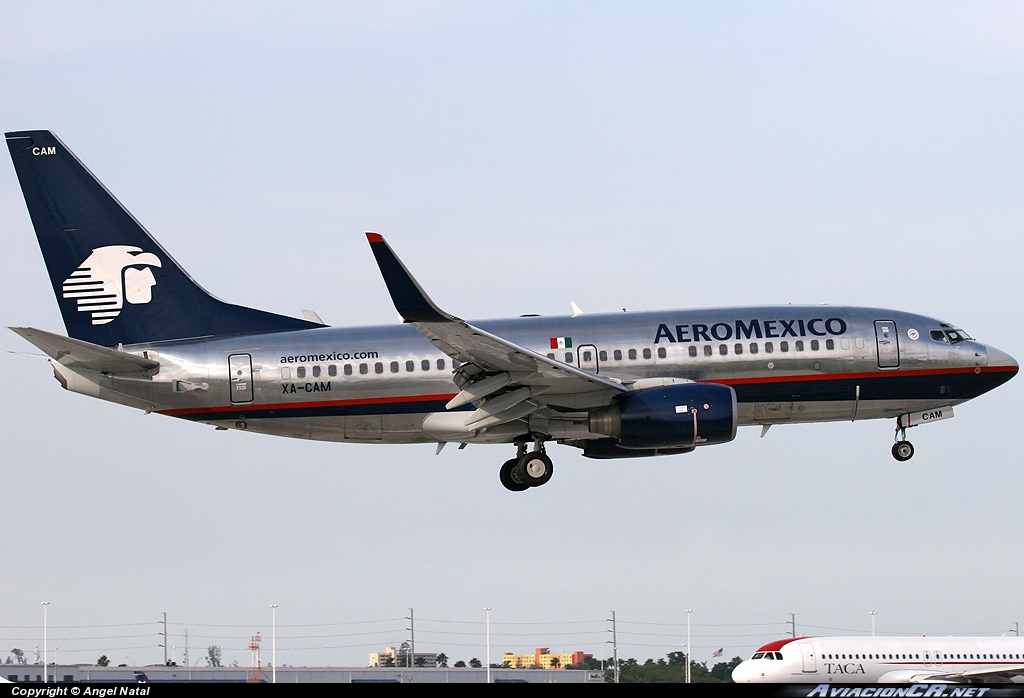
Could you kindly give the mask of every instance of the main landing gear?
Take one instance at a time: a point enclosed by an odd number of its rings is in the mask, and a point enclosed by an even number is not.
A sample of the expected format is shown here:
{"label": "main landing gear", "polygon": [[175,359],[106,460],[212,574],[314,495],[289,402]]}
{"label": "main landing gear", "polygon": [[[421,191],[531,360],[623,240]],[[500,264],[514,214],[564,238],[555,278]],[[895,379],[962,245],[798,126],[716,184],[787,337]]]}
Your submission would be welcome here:
{"label": "main landing gear", "polygon": [[912,444],[906,440],[906,428],[901,425],[900,418],[897,418],[896,434],[894,438],[895,442],[891,452],[893,456],[897,461],[904,462],[910,460],[914,454],[914,448]]}
{"label": "main landing gear", "polygon": [[539,439],[534,442],[534,451],[527,452],[525,443],[517,444],[518,450],[517,457],[507,461],[500,467],[499,476],[502,486],[511,491],[523,491],[532,487],[538,487],[548,482],[553,474],[553,465],[544,448],[543,440]]}

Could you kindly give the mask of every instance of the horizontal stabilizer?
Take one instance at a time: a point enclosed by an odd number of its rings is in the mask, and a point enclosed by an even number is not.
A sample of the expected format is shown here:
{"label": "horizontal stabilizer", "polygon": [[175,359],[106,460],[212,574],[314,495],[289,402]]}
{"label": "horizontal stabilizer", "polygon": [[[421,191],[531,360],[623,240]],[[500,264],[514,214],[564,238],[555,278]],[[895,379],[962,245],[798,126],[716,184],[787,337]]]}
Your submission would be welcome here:
{"label": "horizontal stabilizer", "polygon": [[159,367],[159,362],[124,352],[96,345],[33,328],[11,327],[10,329],[46,353],[49,357],[70,368],[84,369],[110,374],[139,373]]}

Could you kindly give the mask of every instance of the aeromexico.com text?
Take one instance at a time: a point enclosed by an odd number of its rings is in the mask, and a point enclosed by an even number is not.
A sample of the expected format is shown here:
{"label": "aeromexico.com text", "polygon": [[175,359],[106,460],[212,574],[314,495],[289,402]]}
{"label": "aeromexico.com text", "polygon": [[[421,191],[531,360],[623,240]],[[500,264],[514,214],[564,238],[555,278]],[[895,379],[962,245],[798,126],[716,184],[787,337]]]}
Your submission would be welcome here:
{"label": "aeromexico.com text", "polygon": [[342,361],[368,359],[376,359],[380,355],[375,351],[364,351],[350,353],[340,352],[321,354],[282,356],[279,362],[283,364],[300,363],[310,363],[336,361]]}

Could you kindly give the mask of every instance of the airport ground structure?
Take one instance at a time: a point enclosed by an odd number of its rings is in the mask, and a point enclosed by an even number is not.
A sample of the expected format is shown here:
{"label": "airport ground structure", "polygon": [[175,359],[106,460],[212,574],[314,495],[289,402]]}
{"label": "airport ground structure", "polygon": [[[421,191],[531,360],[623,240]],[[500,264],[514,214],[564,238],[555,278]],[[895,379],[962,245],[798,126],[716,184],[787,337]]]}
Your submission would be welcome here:
{"label": "airport ground structure", "polygon": [[[167,667],[162,665],[137,667],[102,667],[91,665],[52,665],[47,666],[49,682],[64,683],[139,683],[136,672],[143,672],[150,683],[245,683],[250,681],[252,669],[248,667]],[[277,667],[276,683],[487,683],[487,668],[379,668],[357,667],[289,667]],[[605,677],[602,671],[516,669],[490,668],[491,683],[605,683]],[[3,665],[2,677],[14,682],[40,684],[43,679],[43,666],[38,664],[15,665]],[[265,665],[262,669],[262,683],[271,683],[273,675],[272,668]]]}

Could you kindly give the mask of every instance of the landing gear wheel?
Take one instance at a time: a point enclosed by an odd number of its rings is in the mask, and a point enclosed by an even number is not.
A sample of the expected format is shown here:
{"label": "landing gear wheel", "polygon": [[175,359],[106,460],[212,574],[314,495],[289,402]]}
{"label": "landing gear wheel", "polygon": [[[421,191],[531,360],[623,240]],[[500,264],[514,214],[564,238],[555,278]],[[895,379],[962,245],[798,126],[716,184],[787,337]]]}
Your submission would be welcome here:
{"label": "landing gear wheel", "polygon": [[904,462],[912,458],[914,454],[914,447],[909,441],[903,440],[895,443],[892,449],[892,455],[897,461]]}
{"label": "landing gear wheel", "polygon": [[514,458],[505,462],[501,467],[499,473],[499,477],[502,485],[507,489],[514,492],[524,491],[529,488],[529,485],[524,484],[520,481],[517,469],[519,458]]}
{"label": "landing gear wheel", "polygon": [[516,468],[519,480],[530,487],[538,487],[548,482],[553,474],[553,465],[551,461],[542,451],[532,451],[518,459]]}

